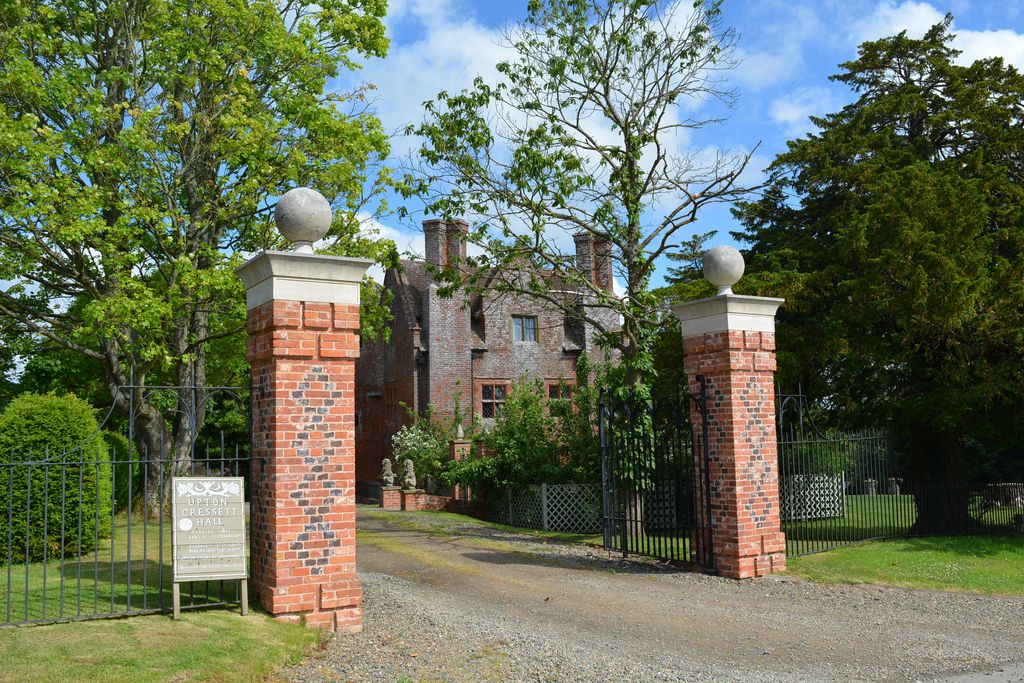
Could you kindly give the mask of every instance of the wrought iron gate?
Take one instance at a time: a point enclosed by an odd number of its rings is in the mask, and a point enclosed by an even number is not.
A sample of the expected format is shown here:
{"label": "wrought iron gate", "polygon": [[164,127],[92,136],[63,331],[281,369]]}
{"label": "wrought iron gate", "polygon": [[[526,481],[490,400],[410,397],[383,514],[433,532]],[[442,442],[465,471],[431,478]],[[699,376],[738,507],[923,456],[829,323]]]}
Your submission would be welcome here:
{"label": "wrought iron gate", "polygon": [[[634,395],[621,399],[602,396],[599,425],[601,449],[605,548],[628,554],[651,556],[662,560],[698,564],[706,571],[714,571],[710,500],[710,475],[707,463],[708,424],[706,382],[699,375],[700,394],[641,399]],[[690,418],[694,409],[702,418],[696,431]]]}
{"label": "wrought iron gate", "polygon": [[[135,442],[135,426],[138,416],[133,409],[127,417],[127,439],[110,431],[119,420],[112,409],[94,435],[75,448],[62,453],[38,452],[0,454],[0,556],[6,560],[0,569],[0,626],[123,616],[165,611],[171,608],[172,571],[169,484],[173,471],[173,444],[159,442],[160,453],[172,452],[169,458],[141,450]],[[244,401],[247,390],[236,387],[146,387],[126,386],[133,408],[142,400],[158,405],[173,407],[181,428],[190,430],[189,462],[178,474],[240,476],[251,482],[248,440],[210,431],[200,432],[197,416],[218,400]],[[237,581],[208,581],[182,585],[182,608],[238,603]],[[190,395],[192,400],[181,400],[182,394]]]}

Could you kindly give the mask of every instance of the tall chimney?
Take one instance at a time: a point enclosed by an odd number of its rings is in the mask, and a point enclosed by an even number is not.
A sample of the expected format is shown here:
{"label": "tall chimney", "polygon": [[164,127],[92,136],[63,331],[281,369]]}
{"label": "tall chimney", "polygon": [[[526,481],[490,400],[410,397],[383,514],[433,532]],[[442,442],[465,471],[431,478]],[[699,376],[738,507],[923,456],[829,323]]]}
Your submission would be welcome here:
{"label": "tall chimney", "polygon": [[469,229],[469,225],[467,221],[462,219],[457,219],[448,223],[446,227],[447,255],[448,261],[446,265],[452,265],[452,261],[458,258],[458,263],[463,267],[467,254],[467,238]]}
{"label": "tall chimney", "polygon": [[612,243],[606,235],[596,235],[593,239],[593,268],[595,284],[604,289],[610,291],[614,290],[613,283]]}
{"label": "tall chimney", "polygon": [[612,249],[611,241],[605,235],[597,235],[587,232],[581,232],[574,235],[574,239],[576,247],[576,260],[579,271],[595,285],[609,291],[613,289]]}
{"label": "tall chimney", "polygon": [[424,241],[425,259],[427,263],[437,266],[447,265],[447,256],[448,242],[446,238],[447,224],[439,219],[423,220]]}
{"label": "tall chimney", "polygon": [[577,267],[581,274],[585,277],[592,280],[593,266],[593,251],[594,243],[593,234],[586,232],[580,232],[573,235],[576,249],[576,261]]}

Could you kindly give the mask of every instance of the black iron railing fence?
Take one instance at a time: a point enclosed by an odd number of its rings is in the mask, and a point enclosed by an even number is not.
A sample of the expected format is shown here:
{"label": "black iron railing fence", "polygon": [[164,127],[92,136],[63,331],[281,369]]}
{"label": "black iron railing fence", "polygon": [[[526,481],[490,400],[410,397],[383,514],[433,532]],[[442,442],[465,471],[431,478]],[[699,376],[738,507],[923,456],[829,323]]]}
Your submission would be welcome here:
{"label": "black iron railing fence", "polygon": [[778,442],[779,469],[780,518],[787,541],[787,554],[802,555],[829,549],[842,544],[898,535],[910,529],[916,517],[913,496],[908,493],[906,478],[896,465],[891,440],[885,433],[869,431],[853,434],[836,434],[807,437],[797,432],[783,435]]}
{"label": "black iron railing fence", "polygon": [[[139,614],[170,609],[172,584],[169,467],[166,461],[108,449],[101,443],[90,449],[82,448],[50,458],[50,454],[8,454],[8,462],[0,462],[0,550],[4,559],[0,576],[0,625],[25,624]],[[248,454],[223,442],[199,449],[183,475],[244,476],[248,482],[251,477]],[[182,606],[188,608],[238,602],[236,582],[212,581],[185,585]],[[142,501],[157,500],[157,510],[147,510]]]}
{"label": "black iron railing fence", "polygon": [[[202,428],[223,417],[229,423],[245,420],[248,388],[195,386],[194,376],[192,386],[140,386],[133,383],[116,390],[128,398],[127,425],[123,436],[109,431],[118,420],[113,406],[94,434],[78,446],[63,452],[0,452],[0,626],[139,614],[171,609],[172,571],[170,484],[173,473],[184,476],[243,476],[248,487],[252,479],[247,435],[236,429],[235,435]],[[195,582],[183,587],[183,608],[237,603],[238,582]],[[147,450],[137,428],[142,406],[161,411],[167,427]],[[169,432],[173,423],[177,441]]]}
{"label": "black iron railing fence", "polygon": [[[170,610],[172,585],[169,468],[165,461],[109,451],[100,443],[95,450],[81,449],[52,458],[45,454],[30,454],[24,460],[11,453],[8,462],[0,463],[0,545],[3,561],[0,576],[0,625],[35,624]],[[220,444],[203,449],[182,474],[250,477],[250,459],[239,447]],[[236,582],[203,582],[186,586],[182,598],[184,608],[239,602]],[[145,500],[157,500],[157,510],[146,509]]]}
{"label": "black iron railing fence", "polygon": [[[868,540],[923,535],[950,535],[984,533],[1024,533],[1024,483],[995,481],[951,482],[915,473],[910,466],[910,456],[897,440],[879,429],[853,432],[820,431],[804,416],[780,424],[778,441],[780,516],[789,555],[806,555]],[[796,416],[789,397],[780,397],[779,415]]]}

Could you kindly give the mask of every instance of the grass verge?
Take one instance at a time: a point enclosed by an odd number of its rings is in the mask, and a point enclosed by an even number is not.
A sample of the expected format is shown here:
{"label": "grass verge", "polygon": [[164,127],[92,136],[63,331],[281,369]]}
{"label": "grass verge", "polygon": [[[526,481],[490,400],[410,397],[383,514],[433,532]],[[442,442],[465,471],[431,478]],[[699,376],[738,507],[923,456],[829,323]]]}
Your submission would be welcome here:
{"label": "grass verge", "polygon": [[151,615],[126,618],[0,629],[0,681],[131,681],[135,683],[165,681],[207,681],[211,682],[244,681],[261,681],[281,666],[298,661],[319,639],[319,632],[302,626],[280,623],[263,614],[250,612],[244,619],[235,611],[212,609],[182,614],[182,621],[174,622],[169,615]]}
{"label": "grass verge", "polygon": [[816,581],[828,583],[863,583],[943,590],[1013,595],[1024,595],[1024,540],[1017,536],[965,536],[961,537],[927,537],[876,541],[840,548],[809,556],[788,558],[788,573]]}

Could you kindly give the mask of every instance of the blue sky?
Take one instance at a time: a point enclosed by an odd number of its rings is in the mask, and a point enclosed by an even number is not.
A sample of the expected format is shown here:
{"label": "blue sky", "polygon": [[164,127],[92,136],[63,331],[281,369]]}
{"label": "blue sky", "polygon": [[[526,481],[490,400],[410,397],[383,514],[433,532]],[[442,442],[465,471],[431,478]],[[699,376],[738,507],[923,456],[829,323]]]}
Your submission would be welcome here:
{"label": "blue sky", "polygon": [[[996,55],[1024,70],[1024,0],[950,0],[942,4],[936,0],[726,0],[723,6],[723,25],[734,27],[739,35],[739,65],[728,77],[740,96],[726,123],[698,131],[682,142],[687,151],[714,150],[749,151],[759,144],[749,172],[754,181],[787,141],[813,130],[807,116],[835,112],[853,98],[847,89],[828,80],[840,63],[855,58],[858,43],[904,31],[918,36],[949,12],[954,14],[955,47],[963,50],[962,61]],[[494,64],[506,54],[500,45],[501,29],[525,16],[526,0],[392,0],[387,23],[392,43],[388,58],[367,63],[359,76],[377,85],[377,112],[389,131],[421,119],[421,103],[442,90],[456,91],[470,84],[476,74],[495,81]],[[413,203],[413,218],[402,225],[395,217],[382,220],[381,232],[395,239],[400,249],[420,253],[422,243],[416,226],[423,216]],[[706,212],[693,231],[720,230],[715,243],[733,243],[727,232],[737,227],[725,207]],[[398,157],[415,147],[415,140],[396,138],[393,150]]]}

